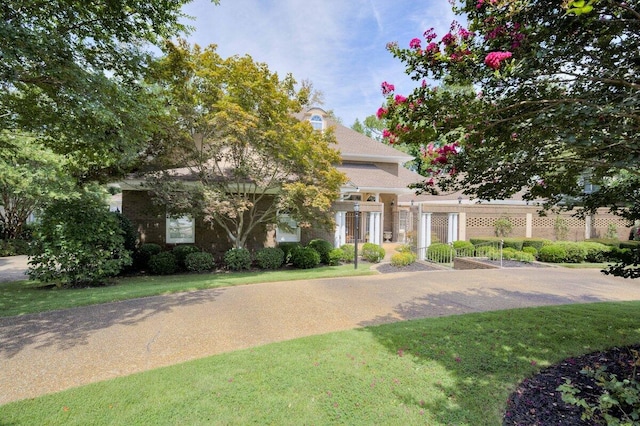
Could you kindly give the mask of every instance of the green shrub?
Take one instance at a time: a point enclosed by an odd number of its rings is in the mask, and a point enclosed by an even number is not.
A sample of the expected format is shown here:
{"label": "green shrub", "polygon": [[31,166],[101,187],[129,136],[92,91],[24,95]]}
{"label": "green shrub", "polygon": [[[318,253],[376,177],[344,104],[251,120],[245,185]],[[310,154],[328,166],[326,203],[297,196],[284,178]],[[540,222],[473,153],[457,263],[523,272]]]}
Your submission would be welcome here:
{"label": "green shrub", "polygon": [[295,242],[283,242],[278,244],[278,248],[280,248],[284,253],[284,263],[290,263],[291,261],[291,255],[292,251],[302,248],[302,244]]}
{"label": "green shrub", "polygon": [[355,256],[355,249],[354,245],[350,244],[345,244],[340,247],[340,248],[343,252],[343,256],[342,260],[347,263],[351,263],[354,262]]}
{"label": "green shrub", "polygon": [[548,245],[552,243],[552,241],[547,239],[541,239],[527,238],[523,240],[523,249],[527,247],[532,247],[536,249],[536,252],[539,252],[542,247],[546,245]]}
{"label": "green shrub", "polygon": [[524,242],[524,238],[510,238],[488,237],[482,238],[471,238],[470,241],[475,247],[481,244],[487,244],[492,243],[498,245],[502,240],[504,248],[508,247],[513,248],[518,251],[522,250]]}
{"label": "green shrub", "polygon": [[330,262],[328,256],[329,252],[333,249],[333,245],[329,242],[325,240],[321,239],[314,239],[309,242],[307,246],[315,250],[320,254],[321,262],[327,264]]}
{"label": "green shrub", "polygon": [[494,232],[497,237],[506,237],[511,233],[513,229],[513,225],[510,220],[506,217],[501,217],[494,222]]}
{"label": "green shrub", "polygon": [[124,240],[124,245],[125,249],[133,253],[136,249],[138,236],[138,233],[135,227],[131,221],[128,217],[119,212],[111,212],[118,220],[122,233]]}
{"label": "green shrub", "polygon": [[480,257],[491,257],[493,252],[498,252],[499,254],[499,248],[497,248],[493,245],[481,245],[476,247],[475,248],[475,256]]}
{"label": "green shrub", "polygon": [[215,261],[212,254],[205,252],[193,252],[186,255],[184,262],[186,269],[191,272],[204,272],[212,270],[215,266]]}
{"label": "green shrub", "polygon": [[291,254],[291,262],[294,267],[302,269],[309,269],[317,267],[320,263],[320,257],[319,253],[315,250],[309,247],[305,247],[294,250]]}
{"label": "green shrub", "polygon": [[475,251],[475,247],[472,243],[468,241],[464,241],[460,240],[461,241],[454,241],[453,243],[453,247],[456,251],[456,255],[459,256],[473,256],[473,255]]}
{"label": "green shrub", "polygon": [[361,257],[369,262],[375,263],[379,263],[385,256],[385,250],[380,246],[373,243],[364,243],[362,247]]}
{"label": "green shrub", "polygon": [[14,256],[19,255],[24,255],[29,253],[29,245],[28,241],[21,239],[15,239],[11,240],[0,240],[0,257]]}
{"label": "green shrub", "polygon": [[328,260],[327,264],[333,266],[335,266],[340,265],[343,260],[345,255],[344,251],[340,248],[333,248],[328,254]]}
{"label": "green shrub", "polygon": [[625,248],[632,249],[636,248],[640,248],[640,241],[636,240],[631,240],[629,241],[621,241],[620,244],[620,248],[624,249]]}
{"label": "green shrub", "polygon": [[108,210],[104,191],[96,187],[86,186],[77,196],[67,199],[54,201],[45,208],[40,217],[40,223],[30,249],[31,253],[29,276],[42,282],[52,282],[59,286],[91,285],[103,283],[106,278],[115,276],[131,263],[131,253],[125,249],[123,233],[117,217]]}
{"label": "green shrub", "polygon": [[250,252],[244,248],[233,248],[224,253],[224,261],[225,265],[229,270],[236,271],[240,271],[244,269],[250,269],[252,261]]}
{"label": "green shrub", "polygon": [[411,252],[404,251],[402,252],[394,253],[391,258],[391,263],[393,266],[400,267],[407,266],[413,263],[417,260],[417,256]]}
{"label": "green shrub", "polygon": [[177,245],[172,249],[172,253],[173,253],[175,257],[179,268],[182,269],[187,269],[185,260],[188,254],[196,253],[202,251],[197,247],[193,245]]}
{"label": "green shrub", "polygon": [[441,243],[436,243],[430,245],[427,249],[427,259],[433,262],[440,263],[451,263],[455,255],[455,249],[451,246],[447,244]]}
{"label": "green shrub", "polygon": [[531,254],[534,258],[537,258],[538,254],[538,250],[533,246],[525,246],[522,251],[525,253]]}
{"label": "green shrub", "polygon": [[574,242],[570,242],[560,241],[553,244],[564,247],[566,252],[566,256],[564,262],[571,263],[581,263],[585,261],[587,254],[587,249],[579,243]]}
{"label": "green shrub", "polygon": [[559,263],[564,262],[567,256],[566,249],[562,246],[555,244],[550,244],[542,247],[538,253],[538,259],[543,262],[555,263]]}
{"label": "green shrub", "polygon": [[[522,251],[518,251],[510,247],[504,248],[502,252],[503,260],[512,260],[529,263],[533,262],[535,260],[535,256],[533,254]],[[500,258],[500,254],[499,251],[495,251],[490,254],[489,258],[495,260]],[[528,248],[535,250],[532,246]]]}
{"label": "green shrub", "polygon": [[585,260],[592,263],[599,263],[606,262],[608,258],[608,254],[611,250],[611,247],[606,245],[594,242],[589,241],[586,241],[579,243],[586,251],[586,255]]}
{"label": "green shrub", "polygon": [[585,242],[590,242],[599,243],[607,246],[614,247],[618,247],[619,249],[621,241],[617,239],[594,238],[593,238],[585,240]]}
{"label": "green shrub", "polygon": [[159,254],[162,250],[161,246],[157,244],[153,243],[144,243],[134,252],[133,257],[133,267],[136,269],[147,269],[149,260],[153,255]]}
{"label": "green shrub", "polygon": [[172,252],[163,252],[151,256],[148,262],[149,271],[155,275],[167,275],[174,274],[178,269],[178,265],[175,257]]}
{"label": "green shrub", "polygon": [[256,261],[258,265],[261,269],[269,269],[274,270],[280,268],[284,263],[285,257],[285,253],[281,248],[275,247],[266,247],[256,252],[255,257]]}

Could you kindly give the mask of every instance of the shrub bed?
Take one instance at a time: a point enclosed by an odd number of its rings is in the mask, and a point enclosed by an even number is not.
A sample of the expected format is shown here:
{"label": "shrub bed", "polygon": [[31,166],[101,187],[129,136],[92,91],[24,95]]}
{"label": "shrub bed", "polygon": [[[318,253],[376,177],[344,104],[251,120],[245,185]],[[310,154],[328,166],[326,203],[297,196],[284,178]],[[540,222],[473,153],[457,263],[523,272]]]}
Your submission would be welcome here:
{"label": "shrub bed", "polygon": [[350,244],[345,244],[340,247],[340,248],[343,252],[343,261],[347,263],[351,263],[354,262],[355,256],[355,249],[354,245]]}
{"label": "shrub bed", "polygon": [[294,267],[302,269],[309,269],[317,267],[320,263],[320,257],[319,253],[315,250],[309,247],[302,248],[295,249],[291,254],[291,262]]}
{"label": "shrub bed", "polygon": [[427,259],[433,262],[440,263],[451,263],[453,258],[455,255],[455,249],[451,246],[447,244],[441,243],[435,243],[430,245],[427,249]]}
{"label": "shrub bed", "polygon": [[227,251],[224,256],[224,262],[226,267],[230,270],[236,271],[240,271],[244,269],[250,269],[252,261],[250,252],[246,249],[242,248],[234,248]]}
{"label": "shrub bed", "polygon": [[417,256],[411,252],[403,251],[402,252],[394,253],[391,258],[391,263],[393,266],[400,267],[407,266],[413,263],[417,260]]}
{"label": "shrub bed", "polygon": [[329,242],[325,240],[321,239],[315,239],[308,242],[307,246],[317,251],[320,256],[321,263],[329,264],[329,252],[333,249],[333,245]]}
{"label": "shrub bed", "polygon": [[178,265],[175,256],[172,252],[162,252],[151,256],[148,262],[148,267],[151,274],[158,275],[167,275],[174,274],[178,269]]}
{"label": "shrub bed", "polygon": [[380,246],[373,243],[364,243],[362,249],[361,255],[364,260],[374,263],[379,263],[385,256],[385,250]]}
{"label": "shrub bed", "polygon": [[285,257],[285,253],[281,248],[275,247],[268,247],[260,250],[256,253],[255,257],[257,265],[262,269],[277,269],[281,267],[284,263]]}
{"label": "shrub bed", "polygon": [[185,267],[188,271],[193,272],[204,272],[212,270],[215,266],[215,262],[212,254],[205,252],[194,252],[186,255],[184,262]]}

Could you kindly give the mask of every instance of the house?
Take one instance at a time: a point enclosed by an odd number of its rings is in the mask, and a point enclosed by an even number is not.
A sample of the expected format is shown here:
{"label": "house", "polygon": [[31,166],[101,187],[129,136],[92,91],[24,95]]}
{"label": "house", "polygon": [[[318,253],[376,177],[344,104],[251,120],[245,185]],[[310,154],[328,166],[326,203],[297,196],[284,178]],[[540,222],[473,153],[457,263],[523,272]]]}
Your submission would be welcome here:
{"label": "house", "polygon": [[[293,221],[287,229],[274,229],[267,225],[253,232],[247,243],[247,248],[254,250],[280,242],[298,242],[305,243],[314,238],[323,238],[334,243],[336,247],[355,241],[356,228],[359,234],[359,241],[381,244],[385,241],[405,240],[408,229],[407,213],[398,209],[400,196],[413,194],[408,185],[422,179],[419,175],[403,167],[412,157],[394,148],[381,143],[340,124],[319,108],[312,108],[295,116],[301,120],[308,120],[316,130],[323,131],[332,128],[337,142],[336,148],[341,154],[342,164],[335,167],[347,176],[348,182],[341,189],[340,198],[334,202],[335,231],[329,233],[312,227],[301,228]],[[222,254],[232,245],[222,230],[189,217],[170,217],[162,206],[154,205],[142,179],[130,178],[119,183],[122,191],[121,210],[137,227],[141,242],[153,242],[163,245],[194,244],[215,254]],[[353,208],[357,205],[359,210],[357,227],[355,222],[356,214]]]}

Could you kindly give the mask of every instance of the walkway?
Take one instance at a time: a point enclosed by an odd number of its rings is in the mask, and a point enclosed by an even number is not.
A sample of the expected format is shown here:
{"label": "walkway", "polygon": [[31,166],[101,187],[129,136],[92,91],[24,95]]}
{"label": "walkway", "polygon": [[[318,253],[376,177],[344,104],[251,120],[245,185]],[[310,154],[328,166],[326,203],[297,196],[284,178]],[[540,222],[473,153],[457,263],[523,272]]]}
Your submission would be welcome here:
{"label": "walkway", "polygon": [[573,270],[554,268],[515,268],[501,270],[414,272],[347,278],[259,284],[154,297],[75,309],[0,319],[0,404],[53,392],[85,384],[225,352],[306,336],[409,319],[532,306],[622,300],[640,300],[640,282],[605,276],[596,270]]}

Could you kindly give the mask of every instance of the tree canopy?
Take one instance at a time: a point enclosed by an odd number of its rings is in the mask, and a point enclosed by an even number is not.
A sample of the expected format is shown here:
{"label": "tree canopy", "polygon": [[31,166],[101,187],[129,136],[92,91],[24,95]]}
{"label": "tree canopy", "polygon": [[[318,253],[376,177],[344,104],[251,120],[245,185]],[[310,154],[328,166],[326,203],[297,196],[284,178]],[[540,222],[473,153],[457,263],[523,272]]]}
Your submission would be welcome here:
{"label": "tree canopy", "polygon": [[[606,206],[631,221],[639,219],[640,188],[640,114],[640,9],[638,0],[623,2],[608,0],[574,0],[563,2],[540,0],[467,0],[453,7],[468,23],[468,29],[454,21],[448,33],[438,36],[432,28],[402,47],[394,42],[387,47],[391,53],[406,65],[406,72],[418,83],[416,89],[406,96],[395,92],[393,84],[384,82],[381,89],[388,100],[378,114],[387,120],[386,137],[393,142],[403,142],[420,146],[423,155],[432,165],[425,170],[427,177],[419,189],[429,191],[459,189],[480,199],[503,199],[523,190],[525,199],[545,199],[548,205],[580,206],[584,214]],[[433,80],[442,84],[434,87]]]}
{"label": "tree canopy", "polygon": [[146,143],[153,128],[149,117],[157,113],[152,95],[145,89],[142,78],[150,60],[148,48],[182,32],[187,28],[179,21],[183,16],[180,8],[190,0],[154,0],[150,1],[128,0],[86,2],[74,1],[6,0],[0,6],[3,19],[0,24],[0,130],[24,130],[48,136],[47,145],[58,153],[75,155],[78,160],[76,174],[83,179],[92,179],[103,170],[116,169],[131,162],[142,144]]}
{"label": "tree canopy", "polygon": [[[315,132],[309,123],[299,121],[294,114],[300,111],[309,94],[308,85],[296,91],[296,83],[290,75],[281,79],[264,64],[254,62],[250,56],[222,58],[211,45],[204,49],[181,42],[166,44],[166,54],[158,63],[153,73],[155,84],[162,88],[170,112],[172,133],[158,151],[168,159],[164,164],[182,165],[181,169],[165,170],[149,181],[157,201],[167,206],[169,212],[174,214],[191,213],[194,217],[204,215],[204,220],[223,228],[235,247],[243,248],[249,235],[257,226],[278,223],[278,213],[286,213],[297,220],[323,224],[331,223],[329,208],[338,195],[345,177],[334,168],[341,158],[331,145],[335,141],[331,132]],[[185,183],[190,177],[194,181]]]}

